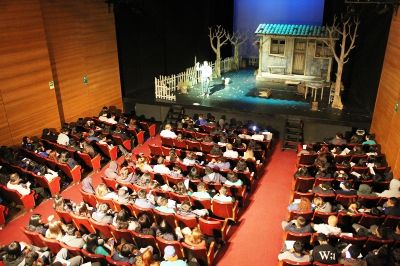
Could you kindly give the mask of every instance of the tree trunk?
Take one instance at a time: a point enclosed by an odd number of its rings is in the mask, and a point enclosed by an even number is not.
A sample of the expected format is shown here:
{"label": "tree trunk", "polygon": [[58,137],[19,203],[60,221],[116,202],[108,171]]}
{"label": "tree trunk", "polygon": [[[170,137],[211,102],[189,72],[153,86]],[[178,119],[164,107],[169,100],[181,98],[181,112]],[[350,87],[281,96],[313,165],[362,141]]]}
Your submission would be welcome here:
{"label": "tree trunk", "polygon": [[221,54],[219,48],[216,54],[215,69],[215,73],[217,78],[221,77],[221,66],[220,68],[221,62]]}
{"label": "tree trunk", "polygon": [[239,70],[239,45],[235,45],[234,48],[234,64],[233,69],[235,70]]}
{"label": "tree trunk", "polygon": [[341,80],[343,69],[343,60],[340,60],[338,63],[338,67],[336,75],[336,81],[335,85],[334,98],[332,104],[332,108],[334,108],[342,110],[343,108],[343,106],[341,98]]}

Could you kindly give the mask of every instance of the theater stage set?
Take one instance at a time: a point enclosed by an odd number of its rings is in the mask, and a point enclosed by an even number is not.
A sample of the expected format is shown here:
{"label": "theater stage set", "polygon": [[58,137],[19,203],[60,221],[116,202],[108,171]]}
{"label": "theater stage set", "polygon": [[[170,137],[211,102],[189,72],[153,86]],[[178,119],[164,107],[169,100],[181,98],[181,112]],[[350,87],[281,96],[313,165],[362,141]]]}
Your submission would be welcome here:
{"label": "theater stage set", "polygon": [[[176,101],[166,101],[155,99],[153,91],[149,90],[138,97],[124,98],[124,109],[130,112],[135,105],[136,112],[154,118],[159,121],[163,121],[171,105],[176,105],[184,107],[187,114],[202,113],[213,113],[217,118],[224,113],[228,119],[233,117],[243,121],[252,120],[260,127],[265,127],[278,133],[283,132],[286,119],[291,118],[301,119],[304,123],[304,131],[305,141],[319,141],[332,136],[337,132],[350,131],[357,128],[368,129],[371,121],[371,114],[346,107],[342,110],[332,109],[328,103],[329,97],[329,87],[324,88],[322,98],[320,88],[314,98],[310,89],[306,95],[299,93],[297,86],[283,82],[276,82],[256,79],[254,68],[248,68],[224,73],[221,78],[212,80],[209,86],[210,92],[208,97],[202,96],[200,83],[188,89],[187,93],[176,92]],[[312,103],[316,98],[318,102],[318,110],[312,110]],[[224,82],[226,78],[230,80],[228,84]]]}

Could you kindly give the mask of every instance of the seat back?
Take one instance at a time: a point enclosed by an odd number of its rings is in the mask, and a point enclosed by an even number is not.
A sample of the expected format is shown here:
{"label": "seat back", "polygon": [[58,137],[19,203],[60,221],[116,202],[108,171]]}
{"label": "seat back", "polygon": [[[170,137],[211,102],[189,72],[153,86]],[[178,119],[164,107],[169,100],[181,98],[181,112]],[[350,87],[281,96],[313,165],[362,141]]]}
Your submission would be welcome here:
{"label": "seat back", "polygon": [[70,212],[65,211],[61,211],[56,209],[55,211],[59,217],[64,223],[68,224],[72,222],[72,218],[70,214]]}
{"label": "seat back", "polygon": [[187,227],[191,228],[192,229],[198,225],[198,221],[196,217],[185,216],[183,215],[175,214],[175,217],[177,225],[182,228]]}
{"label": "seat back", "polygon": [[300,241],[306,244],[306,243],[310,243],[312,235],[312,233],[300,233],[290,232],[286,232],[286,238],[284,239],[289,240]]}
{"label": "seat back", "polygon": [[233,203],[231,202],[222,202],[217,200],[213,200],[212,203],[212,211],[215,216],[229,219],[235,222],[236,222],[237,218],[238,204],[238,202]]}
{"label": "seat back", "polygon": [[289,214],[289,219],[290,221],[295,219],[300,216],[304,217],[307,221],[311,221],[312,218],[314,214],[313,211],[290,211]]}
{"label": "seat back", "polygon": [[79,182],[81,179],[81,167],[80,165],[76,165],[72,170],[68,165],[69,164],[59,163],[57,165],[59,169],[65,173],[72,181],[73,182]]}
{"label": "seat back", "polygon": [[184,255],[182,247],[180,242],[178,241],[169,241],[164,239],[160,237],[156,237],[156,240],[157,244],[162,256],[164,256],[164,248],[167,246],[172,246],[175,248],[176,254],[180,259],[184,258]]}
{"label": "seat back", "polygon": [[376,249],[377,249],[384,245],[388,245],[390,247],[393,243],[394,245],[394,240],[390,239],[380,239],[373,237],[369,237],[365,243],[365,245],[364,247],[366,252]]}
{"label": "seat back", "polygon": [[117,181],[114,179],[108,178],[104,176],[101,176],[102,181],[106,184],[106,186],[114,191],[116,191],[117,187]]}
{"label": "seat back", "polygon": [[177,226],[175,220],[175,215],[171,213],[166,213],[156,210],[158,209],[153,209],[154,216],[156,220],[157,224],[158,223],[164,219],[171,227],[171,228],[175,228]]}
{"label": "seat back", "polygon": [[203,234],[207,236],[211,236],[215,238],[216,239],[220,239],[224,241],[226,241],[226,233],[228,228],[227,227],[227,220],[221,221],[223,220],[216,219],[210,218],[212,217],[204,218],[200,217],[198,222],[199,224],[200,229]]}
{"label": "seat back", "polygon": [[134,237],[135,242],[139,248],[148,247],[146,246],[151,246],[155,249],[157,249],[157,244],[155,238],[151,235],[147,235],[139,233],[135,231],[131,231],[132,233],[133,239]]}
{"label": "seat back", "polygon": [[384,215],[378,216],[371,215],[364,213],[363,214],[359,222],[359,224],[360,224],[368,228],[372,225],[381,225],[383,222],[385,217]]}
{"label": "seat back", "polygon": [[159,156],[163,155],[163,152],[161,146],[154,144],[149,144],[150,152],[151,155],[155,155]]}
{"label": "seat back", "polygon": [[289,266],[298,265],[309,266],[313,264],[310,262],[300,262],[292,261],[287,259],[283,259],[285,260],[282,260],[282,266]]}
{"label": "seat back", "polygon": [[343,235],[339,236],[340,240],[346,243],[352,244],[355,245],[362,247],[365,243],[367,241],[367,237],[354,237]]}
{"label": "seat back", "polygon": [[213,241],[211,244],[208,251],[206,247],[197,247],[191,246],[187,244],[184,242],[182,242],[182,246],[185,256],[185,257],[189,258],[193,257],[196,258],[200,265],[213,265],[214,256],[215,254],[214,247],[215,243]]}
{"label": "seat back", "polygon": [[204,153],[209,154],[212,149],[214,145],[213,143],[204,142],[200,142],[201,147],[201,151]]}
{"label": "seat back", "polygon": [[336,202],[341,204],[346,208],[351,204],[357,201],[357,195],[345,195],[337,194],[336,197]]}
{"label": "seat back", "polygon": [[80,188],[80,192],[82,196],[83,201],[88,204],[92,207],[96,207],[97,203],[97,201],[95,195],[91,194],[86,192],[81,189]]}
{"label": "seat back", "polygon": [[107,256],[105,257],[108,264],[109,265],[124,266],[130,266],[131,264],[127,262],[125,262],[117,261],[113,260],[111,256]]}
{"label": "seat back", "polygon": [[211,199],[204,199],[198,198],[194,196],[192,196],[191,199],[194,209],[203,209],[211,210]]}
{"label": "seat back", "polygon": [[43,241],[38,232],[33,232],[28,230],[24,228],[22,228],[22,229],[24,233],[30,241],[34,246],[43,247],[45,247],[46,246]]}
{"label": "seat back", "polygon": [[89,220],[89,218],[81,216],[76,215],[72,213],[71,214],[72,220],[77,229],[82,232],[93,233],[97,232],[96,231],[92,226]]}
{"label": "seat back", "polygon": [[178,149],[187,150],[187,144],[185,140],[178,140],[176,139],[172,142],[174,143],[174,147]]}
{"label": "seat back", "polygon": [[115,240],[119,243],[121,243],[122,238],[123,239],[128,242],[132,243],[133,242],[133,238],[131,232],[131,230],[123,229],[118,229],[115,227],[111,225],[109,227],[111,231],[111,233]]}
{"label": "seat back", "polygon": [[112,237],[111,231],[109,226],[108,224],[100,223],[90,218],[89,219],[91,225],[98,234],[104,239],[108,239]]}
{"label": "seat back", "polygon": [[187,140],[186,141],[187,144],[188,150],[195,151],[200,151],[201,149],[200,142],[197,141]]}
{"label": "seat back", "polygon": [[172,147],[174,147],[174,139],[170,138],[166,138],[161,136],[160,139],[161,137],[161,142],[163,146]]}
{"label": "seat back", "polygon": [[104,255],[96,254],[91,253],[84,249],[81,249],[81,253],[85,260],[86,261],[94,262],[98,262],[102,265],[107,265],[107,261],[105,256]]}
{"label": "seat back", "polygon": [[54,239],[50,239],[46,238],[41,235],[40,236],[40,237],[43,242],[49,249],[52,254],[56,254],[60,251],[62,247],[59,241]]}
{"label": "seat back", "polygon": [[357,201],[359,202],[361,206],[364,206],[369,209],[377,206],[380,199],[380,198],[376,196],[372,196],[358,195]]}
{"label": "seat back", "polygon": [[398,225],[400,221],[400,217],[398,216],[386,215],[385,219],[383,223],[384,228],[385,227],[389,227],[395,229],[397,225]]}
{"label": "seat back", "polygon": [[296,179],[294,189],[296,191],[303,192],[307,192],[311,189],[313,188],[314,183],[315,179],[314,177],[302,176],[300,177],[296,177]]}
{"label": "seat back", "polygon": [[23,196],[15,190],[8,189],[5,185],[0,185],[0,191],[3,198],[11,202],[15,202],[18,204],[23,205],[25,209],[31,209],[35,207],[34,192],[32,191],[29,195],[25,195]]}
{"label": "seat back", "polygon": [[314,164],[316,157],[317,159],[317,154],[301,154],[301,155],[298,160],[298,166],[309,166]]}
{"label": "seat back", "polygon": [[97,142],[96,141],[96,145],[100,150],[103,154],[105,156],[111,160],[115,161],[117,158],[117,153],[118,149],[117,146],[113,146],[110,150],[107,144],[101,144]]}

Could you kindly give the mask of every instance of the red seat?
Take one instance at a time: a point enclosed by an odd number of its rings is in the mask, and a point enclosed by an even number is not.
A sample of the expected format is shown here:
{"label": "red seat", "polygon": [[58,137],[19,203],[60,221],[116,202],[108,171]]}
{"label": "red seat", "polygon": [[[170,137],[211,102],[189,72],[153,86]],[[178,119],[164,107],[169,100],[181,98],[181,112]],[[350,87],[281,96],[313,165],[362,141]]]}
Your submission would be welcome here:
{"label": "red seat", "polygon": [[363,226],[368,228],[372,225],[381,225],[383,222],[385,217],[384,215],[378,216],[371,215],[364,213],[363,214],[359,222],[359,224],[363,225]]}
{"label": "red seat", "polygon": [[21,228],[24,233],[33,245],[39,247],[44,247],[46,246],[43,241],[41,237],[40,238],[40,233],[37,232],[33,232],[28,230],[24,228]]}
{"label": "red seat", "polygon": [[233,220],[231,221],[236,222],[238,217],[237,218],[238,212],[238,202],[233,203],[231,202],[222,202],[217,200],[213,200],[211,208],[214,215],[218,217]]}
{"label": "red seat", "polygon": [[150,144],[148,145],[150,149],[150,154],[154,156],[155,155],[159,156],[163,155],[162,146],[161,146],[154,144]]}
{"label": "red seat", "polygon": [[89,218],[81,216],[76,215],[72,213],[71,214],[72,220],[75,226],[78,230],[82,232],[95,233],[96,231],[92,226],[89,220]]}
{"label": "red seat", "polygon": [[181,203],[185,201],[190,201],[190,196],[186,195],[184,195],[178,194],[174,192],[170,192],[169,195],[170,198],[175,201]]}
{"label": "red seat", "polygon": [[215,238],[215,239],[219,239],[225,242],[227,241],[228,221],[227,219],[223,220],[215,219],[211,217],[204,218],[200,217],[198,222],[202,233],[207,236],[211,236]]}
{"label": "red seat", "polygon": [[166,213],[156,210],[158,209],[153,209],[154,216],[156,220],[157,223],[160,223],[161,220],[165,220],[170,226],[171,228],[175,228],[177,225],[175,219],[175,215],[172,213]]}
{"label": "red seat", "polygon": [[169,241],[164,239],[160,237],[156,237],[156,240],[157,244],[162,256],[164,256],[164,248],[167,246],[172,246],[175,248],[176,254],[180,259],[184,258],[183,250],[180,242],[178,241]]}
{"label": "red seat", "polygon": [[45,238],[44,236],[40,235],[40,237],[43,242],[49,249],[52,254],[56,254],[60,251],[62,247],[59,241],[58,240]]}
{"label": "red seat", "polygon": [[323,223],[327,224],[329,216],[333,215],[335,216],[338,214],[335,212],[326,212],[314,211],[312,219],[313,223],[317,224],[322,223]]}
{"label": "red seat", "polygon": [[376,207],[377,206],[380,199],[378,196],[372,196],[358,195],[357,201],[361,204],[360,205],[365,207],[368,208]]}
{"label": "red seat", "polygon": [[23,206],[26,209],[30,209],[34,208],[35,204],[34,195],[34,191],[27,195],[22,196],[22,195],[15,190],[9,189],[5,186],[4,185],[0,185],[0,191],[3,198],[11,202],[14,202],[18,204]]}
{"label": "red seat", "polygon": [[199,208],[200,209],[205,208],[203,209],[211,210],[211,199],[204,199],[198,198],[194,196],[191,196],[192,205],[193,205],[195,209]]}
{"label": "red seat", "polygon": [[118,229],[112,225],[109,226],[111,233],[115,240],[119,243],[121,243],[122,238],[123,239],[128,242],[133,242],[132,233],[131,235],[131,230],[125,229]]}
{"label": "red seat", "polygon": [[346,225],[351,225],[360,221],[362,214],[354,214],[350,215],[345,212],[339,212],[337,218],[338,216],[338,226],[341,227],[345,226]]}
{"label": "red seat", "polygon": [[61,211],[56,209],[55,211],[59,217],[63,222],[68,224],[72,222],[72,218],[70,212],[65,211]]}
{"label": "red seat", "polygon": [[81,189],[80,188],[80,192],[82,196],[83,201],[88,204],[92,207],[96,207],[97,203],[97,202],[96,198],[94,194],[91,194],[86,192]]}
{"label": "red seat", "polygon": [[400,221],[400,217],[398,216],[386,215],[384,222],[383,221],[383,226],[386,227],[390,227],[394,229],[395,229],[397,225],[398,225]]}
{"label": "red seat", "polygon": [[70,168],[68,164],[61,163],[57,163],[58,168],[62,171],[72,180],[72,182],[76,183],[80,182],[81,178],[81,167],[80,165],[76,165],[73,169]]}
{"label": "red seat", "polygon": [[212,149],[214,145],[213,143],[204,142],[200,142],[201,147],[201,151],[204,153],[209,154]]}
{"label": "red seat", "polygon": [[297,162],[296,167],[309,166],[313,165],[318,155],[316,154],[300,154],[302,155],[298,157],[298,161]]}
{"label": "red seat", "polygon": [[96,155],[93,159],[89,156],[90,155],[79,151],[77,151],[78,156],[80,157],[87,167],[88,167],[96,171],[100,170],[101,166],[100,161],[101,163],[101,156],[100,154]]}
{"label": "red seat", "polygon": [[292,202],[295,199],[299,199],[303,197],[305,197],[309,199],[311,202],[314,197],[314,193],[312,192],[302,192],[294,191],[293,194]]}
{"label": "red seat", "polygon": [[185,140],[179,140],[175,139],[173,142],[175,148],[185,150],[187,150],[187,144]]}
{"label": "red seat", "polygon": [[[198,221],[196,217],[185,216],[183,215],[175,214],[175,217],[177,225],[182,228],[187,227],[188,227],[192,229],[198,225]],[[202,232],[204,233],[203,230]]]}
{"label": "red seat", "polygon": [[351,155],[337,155],[334,157],[334,161],[338,164],[340,164],[344,161],[350,161],[351,157]]}
{"label": "red seat", "polygon": [[160,139],[161,137],[161,142],[163,146],[172,147],[174,147],[174,139],[170,138],[166,138],[161,136]]}
{"label": "red seat", "polygon": [[140,145],[144,144],[145,139],[144,138],[144,131],[138,131],[140,132],[136,132],[135,135],[137,142],[138,145]]}
{"label": "red seat", "polygon": [[351,168],[351,172],[355,172],[361,174],[365,174],[369,172],[369,168],[365,166],[354,166]]}
{"label": "red seat", "polygon": [[71,253],[71,257],[76,256],[80,256],[81,254],[81,248],[68,246],[68,245],[60,241],[59,241],[61,248],[66,248],[68,251],[70,255]]}
{"label": "red seat", "polygon": [[146,235],[139,233],[135,231],[131,231],[132,233],[133,239],[134,237],[135,242],[139,248],[148,247],[146,246],[151,246],[155,249],[157,249],[157,244],[155,238],[151,235]]}
{"label": "red seat", "polygon": [[104,176],[101,176],[102,181],[106,184],[107,187],[114,191],[118,190],[117,189],[117,186],[118,184],[116,180],[117,179],[108,178]]}
{"label": "red seat", "polygon": [[300,192],[307,192],[313,188],[314,183],[315,179],[314,177],[302,176],[300,177],[296,177],[295,181],[294,190]]}
{"label": "red seat", "polygon": [[290,232],[286,232],[286,238],[284,239],[289,240],[300,241],[306,244],[311,242],[312,233],[300,233]]}
{"label": "red seat", "polygon": [[215,247],[215,243],[213,242],[211,243],[209,248],[208,249],[204,247],[197,247],[191,246],[183,242],[182,243],[182,247],[184,251],[185,257],[195,257],[200,264],[201,265],[214,265]]}
{"label": "red seat", "polygon": [[171,147],[161,146],[162,154],[159,154],[166,157],[167,156],[169,156],[169,154],[172,148]]}
{"label": "red seat", "polygon": [[312,265],[312,262],[300,262],[292,261],[287,259],[283,259],[285,260],[282,260],[282,266],[291,266],[295,265],[310,266]]}
{"label": "red seat", "polygon": [[336,197],[336,202],[342,204],[346,209],[351,203],[355,203],[357,200],[357,195],[345,195],[337,194]]}
{"label": "red seat", "polygon": [[148,129],[149,135],[151,138],[155,137],[156,133],[156,124],[152,124],[148,126]]}
{"label": "red seat", "polygon": [[109,265],[124,266],[131,266],[131,264],[127,262],[117,261],[113,260],[111,256],[107,256],[105,257],[108,264]]}
{"label": "red seat", "polygon": [[117,211],[117,209],[113,200],[111,199],[99,197],[96,197],[97,203],[98,204],[107,204],[110,209],[114,211]]}
{"label": "red seat", "polygon": [[33,173],[31,175],[35,180],[38,185],[44,188],[47,188],[50,192],[52,197],[53,197],[60,193],[60,184],[61,178],[58,176],[54,178],[50,181],[45,177],[43,176],[37,175]]}
{"label": "red seat", "polygon": [[135,204],[129,204],[128,206],[132,214],[133,215],[138,218],[141,213],[146,213],[150,218],[153,217],[153,209],[149,208],[144,208],[140,207]]}
{"label": "red seat", "polygon": [[94,230],[104,239],[108,239],[112,237],[111,231],[109,226],[108,224],[100,223],[90,218],[89,217],[89,221]]}
{"label": "red seat", "polygon": [[187,140],[186,141],[188,149],[188,150],[195,151],[201,151],[201,149],[200,142],[197,141]]}
{"label": "red seat", "polygon": [[368,155],[364,154],[360,155],[352,155],[350,161],[356,164],[361,160],[359,159],[368,159]]}
{"label": "red seat", "polygon": [[176,177],[166,174],[168,175],[164,175],[169,186],[171,186],[171,187],[179,183],[179,182],[183,182],[184,181],[183,177]]}
{"label": "red seat", "polygon": [[290,221],[295,219],[300,216],[304,217],[307,221],[311,221],[312,217],[313,217],[314,213],[313,211],[290,211],[289,214],[288,220]]}
{"label": "red seat", "polygon": [[373,237],[369,237],[366,242],[364,246],[364,247],[366,251],[367,252],[372,250],[377,249],[384,245],[388,245],[390,247],[393,243],[394,245],[394,240],[390,239],[380,239]]}
{"label": "red seat", "polygon": [[0,226],[4,225],[6,222],[6,217],[8,212],[8,208],[5,206],[0,204]]}
{"label": "red seat", "polygon": [[341,241],[347,243],[355,245],[358,245],[360,247],[364,246],[365,242],[367,241],[367,237],[354,237],[343,235],[342,235],[339,237]]}
{"label": "red seat", "polygon": [[121,136],[115,135],[111,135],[113,140],[114,141],[116,145],[121,145],[129,152],[131,152],[132,148],[132,141],[129,139],[123,140]]}
{"label": "red seat", "polygon": [[113,148],[109,148],[107,144],[101,144],[97,142],[95,143],[100,150],[103,154],[105,156],[109,159],[113,161],[114,161],[117,159],[118,147],[116,146],[111,147]]}

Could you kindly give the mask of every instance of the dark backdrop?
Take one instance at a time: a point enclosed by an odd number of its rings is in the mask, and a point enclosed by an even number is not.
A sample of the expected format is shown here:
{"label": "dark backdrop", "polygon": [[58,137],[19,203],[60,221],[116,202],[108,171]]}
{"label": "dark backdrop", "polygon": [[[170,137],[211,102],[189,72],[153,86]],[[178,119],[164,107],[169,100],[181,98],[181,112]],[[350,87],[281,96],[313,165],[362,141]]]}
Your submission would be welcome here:
{"label": "dark backdrop", "polygon": [[[345,64],[342,80],[345,87],[342,97],[344,106],[351,111],[363,112],[372,114],[374,108],[386,47],[392,15],[392,10],[384,10],[384,5],[364,4],[359,4],[351,6],[345,5],[343,0],[325,0],[324,25],[331,25],[333,20],[334,14],[340,14],[349,10],[354,14],[360,17],[360,22],[356,42],[356,46],[351,52],[349,62]],[[336,62],[332,72],[332,81],[336,80]]]}
{"label": "dark backdrop", "polygon": [[[130,1],[133,5],[120,5],[114,9],[115,14],[122,88],[124,97],[147,98],[154,97],[154,77],[161,75],[167,75],[182,72],[185,68],[193,65],[195,55],[198,61],[209,60],[214,60],[215,56],[210,47],[208,35],[208,27],[219,24],[232,31],[233,26],[234,6],[235,0],[209,0],[195,1],[175,0],[171,1],[159,0],[137,0]],[[391,19],[391,11],[380,12],[380,7],[365,4],[354,6],[353,11],[360,15],[361,22],[355,48],[350,54],[350,61],[345,65],[343,80],[346,89],[343,94],[344,106],[354,111],[369,113],[373,112],[384,56]],[[323,25],[331,24],[334,14],[345,13],[348,7],[344,5],[344,0],[325,0]],[[230,56],[231,51],[230,46],[226,45],[223,50],[223,56]],[[336,68],[335,63],[332,72],[332,81],[335,77]]]}
{"label": "dark backdrop", "polygon": [[[139,97],[154,96],[154,77],[161,75],[167,75],[182,72],[186,68],[194,65],[194,56],[198,61],[215,60],[215,56],[210,46],[208,35],[208,27],[219,24],[231,31],[233,18],[233,0],[204,0],[198,1],[176,0],[171,1],[161,0],[142,0],[140,1],[132,1],[131,5],[123,4],[119,5],[114,8],[118,46],[122,91],[124,97]],[[227,45],[222,51],[224,56],[230,56],[230,49]]]}

